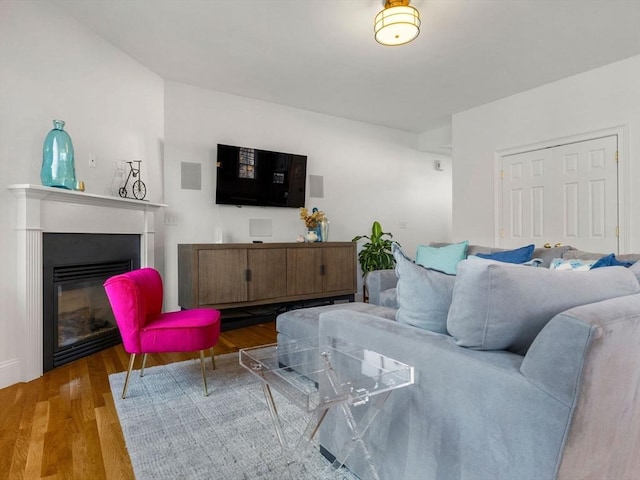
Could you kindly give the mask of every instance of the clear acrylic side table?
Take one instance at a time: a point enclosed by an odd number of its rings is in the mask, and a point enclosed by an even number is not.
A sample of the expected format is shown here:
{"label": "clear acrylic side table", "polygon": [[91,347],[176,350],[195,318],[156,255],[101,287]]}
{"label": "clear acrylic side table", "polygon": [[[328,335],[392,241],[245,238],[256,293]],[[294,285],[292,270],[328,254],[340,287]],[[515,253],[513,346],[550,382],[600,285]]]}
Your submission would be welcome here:
{"label": "clear acrylic side table", "polygon": [[[240,350],[239,363],[261,380],[266,400],[284,456],[286,473],[291,479],[300,478],[297,461],[307,449],[330,409],[339,408],[350,432],[351,436],[337,452],[333,466],[337,472],[356,447],[361,449],[369,472],[368,478],[379,480],[376,467],[363,438],[365,433],[381,409],[391,391],[414,384],[414,371],[413,367],[357,345],[345,343],[331,338],[325,346],[313,346],[314,339],[249,348]],[[301,435],[292,443],[287,440],[274,398],[272,388],[309,415],[308,423]],[[364,406],[365,412],[357,421],[351,409],[357,406]]]}

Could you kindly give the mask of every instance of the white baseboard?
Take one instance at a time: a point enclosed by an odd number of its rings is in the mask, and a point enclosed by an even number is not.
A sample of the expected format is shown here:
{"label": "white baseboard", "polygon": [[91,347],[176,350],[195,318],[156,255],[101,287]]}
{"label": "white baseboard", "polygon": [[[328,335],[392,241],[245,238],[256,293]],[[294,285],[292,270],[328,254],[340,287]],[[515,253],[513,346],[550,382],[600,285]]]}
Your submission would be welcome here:
{"label": "white baseboard", "polygon": [[18,358],[14,358],[1,362],[0,363],[0,388],[4,388],[15,384],[21,382],[20,371],[20,363]]}

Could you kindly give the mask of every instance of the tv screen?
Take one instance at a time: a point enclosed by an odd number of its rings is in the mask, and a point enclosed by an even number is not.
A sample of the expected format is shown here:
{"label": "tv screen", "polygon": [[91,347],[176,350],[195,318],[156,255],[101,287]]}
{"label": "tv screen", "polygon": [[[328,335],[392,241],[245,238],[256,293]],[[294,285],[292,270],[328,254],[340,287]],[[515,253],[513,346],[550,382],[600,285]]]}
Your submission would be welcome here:
{"label": "tv screen", "polygon": [[262,150],[251,148],[218,144],[217,151],[216,204],[266,206],[288,207],[297,208],[304,206],[306,178],[306,156]]}

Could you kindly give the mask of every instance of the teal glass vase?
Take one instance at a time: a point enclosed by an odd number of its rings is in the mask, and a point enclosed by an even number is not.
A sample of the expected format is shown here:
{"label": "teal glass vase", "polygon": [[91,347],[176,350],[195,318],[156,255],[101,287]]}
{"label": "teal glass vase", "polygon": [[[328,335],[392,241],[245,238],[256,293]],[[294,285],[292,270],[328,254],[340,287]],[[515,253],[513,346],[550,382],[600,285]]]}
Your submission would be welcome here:
{"label": "teal glass vase", "polygon": [[42,185],[47,186],[63,188],[74,190],[76,186],[76,180],[74,158],[74,152],[71,138],[64,129],[65,122],[60,120],[53,120],[54,127],[46,136],[43,147],[43,160],[40,174]]}

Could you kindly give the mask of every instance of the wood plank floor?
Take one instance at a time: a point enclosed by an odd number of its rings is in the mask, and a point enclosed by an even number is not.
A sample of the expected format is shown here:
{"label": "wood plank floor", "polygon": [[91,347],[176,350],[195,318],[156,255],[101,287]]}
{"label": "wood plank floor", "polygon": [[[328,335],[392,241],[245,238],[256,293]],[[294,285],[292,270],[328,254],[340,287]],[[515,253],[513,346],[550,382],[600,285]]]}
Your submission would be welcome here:
{"label": "wood plank floor", "polygon": [[[116,479],[135,479],[109,387],[108,375],[126,370],[129,357],[119,345],[47,372],[44,376],[28,383],[21,383],[0,390],[0,479],[48,480],[69,479],[85,480]],[[271,322],[222,332],[214,351],[216,355],[235,352],[242,348],[276,342],[275,322]],[[197,354],[156,354],[148,356],[147,367],[197,358]]]}

